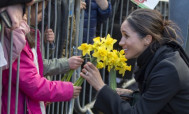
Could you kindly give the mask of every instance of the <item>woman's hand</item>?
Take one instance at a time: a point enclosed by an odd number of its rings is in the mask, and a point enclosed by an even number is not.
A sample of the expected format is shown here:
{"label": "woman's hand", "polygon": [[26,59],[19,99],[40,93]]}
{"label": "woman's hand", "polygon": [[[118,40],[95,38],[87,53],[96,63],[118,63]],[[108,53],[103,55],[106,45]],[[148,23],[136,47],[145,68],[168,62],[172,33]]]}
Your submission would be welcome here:
{"label": "woman's hand", "polygon": [[76,69],[82,65],[84,61],[81,57],[82,56],[73,56],[69,58],[68,61],[70,69],[74,69],[72,70]]}
{"label": "woman's hand", "polygon": [[130,97],[133,92],[133,91],[128,89],[116,88],[116,91],[120,96],[123,100],[127,100],[131,98],[132,97]]}
{"label": "woman's hand", "polygon": [[120,95],[124,94],[128,94],[128,95],[133,93],[133,91],[132,90],[120,88],[116,88],[116,92]]}
{"label": "woman's hand", "polygon": [[102,79],[99,71],[92,63],[88,62],[84,65],[84,69],[83,67],[81,74],[80,72],[80,75],[87,80],[90,85],[92,85],[98,92],[105,84]]}
{"label": "woman's hand", "polygon": [[73,98],[77,98],[78,97],[80,93],[82,88],[77,86],[74,86],[74,89]]}

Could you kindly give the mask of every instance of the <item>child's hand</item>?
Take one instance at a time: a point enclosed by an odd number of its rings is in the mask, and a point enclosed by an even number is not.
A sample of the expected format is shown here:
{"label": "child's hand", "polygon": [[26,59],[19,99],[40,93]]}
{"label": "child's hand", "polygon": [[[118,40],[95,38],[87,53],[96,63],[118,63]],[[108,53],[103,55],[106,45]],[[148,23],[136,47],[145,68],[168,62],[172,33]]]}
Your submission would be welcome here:
{"label": "child's hand", "polygon": [[50,41],[48,42],[53,43],[54,41],[55,36],[54,35],[54,31],[53,33],[52,29],[46,29],[45,32],[45,39],[44,37],[45,42]]}
{"label": "child's hand", "polygon": [[77,98],[78,97],[80,93],[82,88],[77,86],[74,86],[74,89],[73,98]]}
{"label": "child's hand", "polygon": [[81,9],[86,9],[86,3],[81,0],[80,3],[80,9],[83,10]]}
{"label": "child's hand", "polygon": [[81,66],[84,61],[80,56],[73,56],[69,58],[68,61],[70,69],[76,69]]}

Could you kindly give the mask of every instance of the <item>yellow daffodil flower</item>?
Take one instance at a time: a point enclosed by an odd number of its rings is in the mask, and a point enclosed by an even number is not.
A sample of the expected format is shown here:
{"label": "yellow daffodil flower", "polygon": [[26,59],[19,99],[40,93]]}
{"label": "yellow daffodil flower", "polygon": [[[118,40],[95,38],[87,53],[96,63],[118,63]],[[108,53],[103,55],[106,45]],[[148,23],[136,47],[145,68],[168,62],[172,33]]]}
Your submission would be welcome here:
{"label": "yellow daffodil flower", "polygon": [[80,44],[82,45],[77,48],[80,50],[82,50],[83,57],[84,56],[87,54],[90,55],[90,53],[92,50],[92,45],[91,44],[83,43],[84,44]]}
{"label": "yellow daffodil flower", "polygon": [[[131,71],[131,65],[129,66],[127,65],[124,50],[119,51],[115,50],[113,50],[113,45],[118,41],[114,39],[108,34],[106,38],[103,38],[97,37],[93,39],[94,43],[92,45],[90,44],[84,43],[77,49],[82,50],[82,53],[84,57],[87,53],[89,56],[91,51],[93,51],[93,52],[92,56],[90,56],[90,60],[94,62],[91,62],[96,65],[97,68],[101,69],[107,67],[107,68],[110,73],[111,79],[110,77],[111,82],[110,86],[115,90],[116,86],[116,81],[115,83],[116,77],[116,71],[119,71],[119,74],[123,74],[121,75],[124,76],[126,70]],[[75,85],[81,85],[80,82],[82,82],[83,78],[81,76],[78,81],[77,80]]]}
{"label": "yellow daffodil flower", "polygon": [[103,47],[99,47],[97,51],[93,53],[93,55],[92,56],[97,58],[97,62],[101,61],[99,60],[105,61],[107,57],[107,53],[108,51]]}
{"label": "yellow daffodil flower", "polygon": [[104,43],[107,49],[108,50],[112,50],[113,48],[114,43],[116,43],[118,41],[112,38],[110,38],[112,37],[108,34],[106,38],[102,38],[102,40]]}
{"label": "yellow daffodil flower", "polygon": [[105,64],[102,62],[98,62],[97,64],[97,68],[101,69],[105,67]]}

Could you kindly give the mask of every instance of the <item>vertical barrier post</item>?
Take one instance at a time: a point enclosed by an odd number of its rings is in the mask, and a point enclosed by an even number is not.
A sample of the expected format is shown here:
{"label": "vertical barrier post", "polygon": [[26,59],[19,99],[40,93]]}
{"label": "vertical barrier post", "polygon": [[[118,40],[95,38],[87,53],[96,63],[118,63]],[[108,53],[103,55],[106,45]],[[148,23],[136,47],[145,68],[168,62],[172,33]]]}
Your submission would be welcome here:
{"label": "vertical barrier post", "polygon": [[12,75],[12,57],[13,43],[13,31],[11,31],[11,37],[10,50],[9,64],[9,75],[8,88],[8,95],[7,108],[7,114],[10,114],[10,109],[11,95],[11,89]]}

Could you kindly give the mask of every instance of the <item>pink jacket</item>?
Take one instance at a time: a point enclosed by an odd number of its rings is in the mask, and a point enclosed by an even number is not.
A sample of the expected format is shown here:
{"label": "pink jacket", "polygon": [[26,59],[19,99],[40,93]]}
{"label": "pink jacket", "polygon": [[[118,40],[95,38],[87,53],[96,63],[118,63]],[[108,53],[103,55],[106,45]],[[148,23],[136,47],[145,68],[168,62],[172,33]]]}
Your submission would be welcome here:
{"label": "pink jacket", "polygon": [[[24,48],[21,53],[20,65],[20,69],[19,76],[20,74],[19,81],[19,87],[18,108],[18,114],[24,114],[24,101],[26,100],[28,114],[41,114],[41,111],[39,101],[52,102],[63,101],[67,101],[71,99],[73,95],[73,87],[72,83],[68,82],[56,81],[50,81],[43,77],[42,72],[43,74],[43,66],[41,52],[40,53],[39,31],[38,34],[37,52],[38,56],[39,71],[40,75],[39,75],[36,67],[33,61],[34,59],[32,51],[27,42],[26,41],[26,45]],[[8,89],[8,79],[9,69],[3,71],[3,82],[2,103],[2,114],[6,114],[7,113],[7,109]],[[15,103],[16,83],[17,64],[17,60],[13,63],[12,71],[12,75],[11,96],[11,106],[10,110],[11,114],[15,114]]]}

